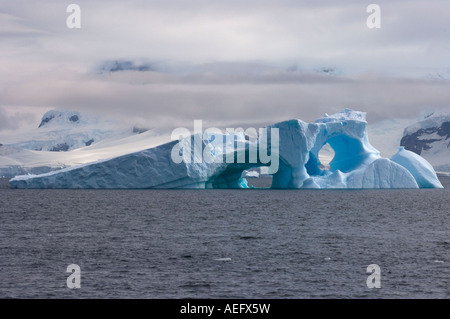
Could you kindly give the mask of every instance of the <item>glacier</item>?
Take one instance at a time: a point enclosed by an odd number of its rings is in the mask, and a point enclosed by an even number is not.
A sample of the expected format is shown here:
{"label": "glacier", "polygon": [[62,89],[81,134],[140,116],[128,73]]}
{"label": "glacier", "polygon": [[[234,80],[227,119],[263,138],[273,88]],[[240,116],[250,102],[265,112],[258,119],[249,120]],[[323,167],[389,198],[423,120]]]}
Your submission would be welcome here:
{"label": "glacier", "polygon": [[[345,109],[333,115],[326,114],[312,124],[296,119],[280,122],[266,127],[268,132],[276,129],[279,138],[275,140],[273,135],[250,138],[243,133],[235,133],[230,140],[228,135],[217,131],[194,134],[144,150],[108,159],[65,168],[60,170],[38,175],[25,175],[17,176],[10,180],[11,188],[166,188],[249,188],[243,172],[253,168],[268,166],[270,172],[273,176],[271,188],[278,189],[321,189],[412,188],[443,188],[430,164],[420,156],[402,148],[390,159],[382,158],[379,151],[370,144],[367,133],[366,113],[349,109]],[[319,154],[326,143],[334,150],[334,156],[327,169],[320,163]],[[256,150],[260,153],[255,161],[237,159],[249,159],[251,150]],[[173,161],[173,153],[181,154],[183,158],[189,157],[189,161]],[[204,153],[208,153],[212,160],[206,161],[200,158]],[[271,171],[275,158],[277,161],[275,170]],[[204,152],[194,152],[195,146]],[[232,143],[234,147],[229,148],[225,143]],[[232,162],[223,159],[232,158]],[[269,154],[271,160],[267,161]]]}

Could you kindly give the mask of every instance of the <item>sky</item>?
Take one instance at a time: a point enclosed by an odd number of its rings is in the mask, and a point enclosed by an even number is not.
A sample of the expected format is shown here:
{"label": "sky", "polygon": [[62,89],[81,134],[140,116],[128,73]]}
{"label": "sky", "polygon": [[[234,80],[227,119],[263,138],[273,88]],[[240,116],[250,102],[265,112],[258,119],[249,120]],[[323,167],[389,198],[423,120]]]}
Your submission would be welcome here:
{"label": "sky", "polygon": [[[450,107],[450,0],[349,1],[265,0],[204,0],[124,1],[112,0],[80,1],[42,0],[38,1],[18,0],[12,1],[0,0],[0,130],[13,132],[38,123],[43,113],[51,109],[64,109],[99,113],[148,127],[165,127],[192,126],[194,120],[202,119],[205,125],[221,127],[260,126],[293,118],[311,121],[346,108],[367,112],[369,124],[396,118],[418,118],[426,112],[446,110]],[[380,6],[380,28],[368,28],[366,21],[370,14],[365,10],[371,2]],[[81,28],[68,28],[66,22],[70,14],[65,11],[71,3],[79,4]]]}

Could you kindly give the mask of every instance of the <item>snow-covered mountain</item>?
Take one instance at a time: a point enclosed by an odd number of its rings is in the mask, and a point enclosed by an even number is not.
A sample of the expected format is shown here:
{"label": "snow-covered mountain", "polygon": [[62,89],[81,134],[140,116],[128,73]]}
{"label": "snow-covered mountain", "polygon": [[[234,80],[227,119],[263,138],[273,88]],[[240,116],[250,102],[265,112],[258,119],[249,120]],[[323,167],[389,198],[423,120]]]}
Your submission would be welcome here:
{"label": "snow-covered mountain", "polygon": [[113,157],[145,149],[161,142],[167,141],[167,137],[162,137],[153,130],[118,123],[110,119],[101,120],[95,115],[71,111],[52,110],[44,114],[39,125],[23,132],[11,134],[1,133],[0,138],[0,177],[12,177],[19,174],[31,173],[35,174],[47,172],[65,167]]}
{"label": "snow-covered mountain", "polygon": [[405,149],[412,151],[422,156],[432,164],[436,171],[441,172],[450,172],[450,115],[446,114],[432,114],[423,120],[406,127],[401,140],[400,145],[405,147]]}
{"label": "snow-covered mountain", "polygon": [[[364,69],[347,65],[319,64],[310,64],[299,61],[292,61],[287,64],[277,64],[266,62],[213,62],[194,64],[196,63],[177,62],[161,60],[137,59],[130,59],[119,58],[115,59],[99,61],[92,71],[97,74],[104,76],[114,75],[114,79],[120,79],[119,73],[134,73],[134,81],[146,81],[145,75],[158,74],[172,75],[168,77],[158,77],[158,81],[181,81],[185,80],[194,81],[212,81],[222,83],[231,80],[235,81],[268,82],[292,81],[319,80],[332,80],[332,78],[347,78],[373,76],[384,76],[395,79],[412,79],[433,82],[448,82],[450,78],[450,68],[442,67],[401,67],[382,69],[377,66],[368,66]],[[130,79],[128,76],[123,79]]]}
{"label": "snow-covered mountain", "polygon": [[19,134],[15,134],[7,136],[2,136],[2,143],[14,147],[28,150],[57,152],[73,150],[79,148],[91,145],[104,139],[115,135],[128,136],[143,131],[127,127],[123,127],[111,120],[101,121],[97,116],[88,114],[82,114],[76,111],[51,110],[44,114],[38,127],[26,131]]}

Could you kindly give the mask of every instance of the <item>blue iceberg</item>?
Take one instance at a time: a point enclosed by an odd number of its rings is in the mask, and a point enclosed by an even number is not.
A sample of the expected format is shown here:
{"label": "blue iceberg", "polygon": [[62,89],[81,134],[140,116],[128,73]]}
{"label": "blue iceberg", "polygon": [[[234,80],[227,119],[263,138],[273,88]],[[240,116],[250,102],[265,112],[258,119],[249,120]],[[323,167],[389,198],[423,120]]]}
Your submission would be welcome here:
{"label": "blue iceberg", "polygon": [[[45,174],[17,176],[9,181],[12,188],[247,188],[247,181],[241,177],[243,171],[254,167],[269,166],[269,173],[273,175],[271,188],[310,188],[323,189],[346,188],[352,189],[373,188],[443,188],[434,170],[428,162],[418,155],[402,148],[390,159],[382,158],[379,151],[370,144],[367,134],[366,113],[346,109],[333,115],[327,115],[311,124],[298,119],[281,122],[269,126],[255,138],[250,138],[242,132],[224,134],[218,130],[195,134],[142,151],[106,160],[66,168]],[[336,152],[327,170],[319,161],[319,151],[327,144]],[[202,158],[206,153],[209,159]]]}

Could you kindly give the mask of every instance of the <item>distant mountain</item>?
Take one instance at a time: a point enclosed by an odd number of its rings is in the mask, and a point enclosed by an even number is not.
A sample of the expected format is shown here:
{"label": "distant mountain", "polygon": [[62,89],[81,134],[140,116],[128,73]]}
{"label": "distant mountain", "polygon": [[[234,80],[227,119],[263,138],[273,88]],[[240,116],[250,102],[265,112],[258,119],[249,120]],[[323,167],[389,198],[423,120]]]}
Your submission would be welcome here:
{"label": "distant mountain", "polygon": [[409,126],[405,129],[400,144],[402,146],[406,149],[414,152],[420,155],[429,161],[434,167],[436,171],[450,172],[450,115],[440,114],[432,114],[423,120]]}
{"label": "distant mountain", "polygon": [[38,127],[36,128],[31,128],[27,131],[20,134],[9,137],[9,141],[2,140],[4,144],[14,147],[28,150],[41,151],[64,152],[91,145],[104,139],[118,134],[122,137],[145,132],[146,129],[134,127],[123,127],[111,120],[100,121],[96,116],[75,111],[57,110],[51,110],[44,114]]}
{"label": "distant mountain", "polygon": [[117,59],[119,60],[113,60],[105,61],[100,67],[100,71],[106,73],[110,72],[131,71],[137,71],[141,72],[152,71],[154,70],[154,68],[150,63],[144,62],[134,62],[136,61]]}
{"label": "distant mountain", "polygon": [[69,111],[65,111],[51,110],[44,114],[44,115],[38,128],[40,128],[44,126],[54,125],[56,122],[61,123],[67,124],[68,123],[79,123],[80,121],[81,114],[79,112]]}
{"label": "distant mountain", "polygon": [[[324,80],[331,81],[341,78],[345,78],[373,76],[386,76],[399,79],[414,79],[432,82],[450,82],[450,68],[442,67],[437,68],[411,67],[399,67],[384,69],[369,66],[365,69],[356,68],[346,65],[322,64],[310,64],[299,61],[292,61],[288,64],[276,64],[262,61],[218,62],[196,63],[177,62],[166,60],[158,60],[143,58],[120,58],[116,59],[102,60],[95,64],[92,71],[101,75],[112,75],[117,76],[121,73],[140,73],[139,77],[152,76],[156,73],[181,77],[178,81],[188,79],[192,84],[192,81],[209,81],[213,80],[217,82],[236,81],[246,81],[261,82],[274,81],[278,83],[287,81]],[[177,78],[167,77],[173,82]],[[157,78],[160,80],[165,78]]]}
{"label": "distant mountain", "polygon": [[47,172],[65,167],[117,156],[147,148],[159,142],[160,136],[154,131],[141,126],[131,126],[119,123],[111,119],[99,119],[96,115],[74,111],[58,110],[51,110],[43,115],[40,124],[19,133],[9,134],[0,134],[0,176],[10,177],[21,174],[35,174]]}

